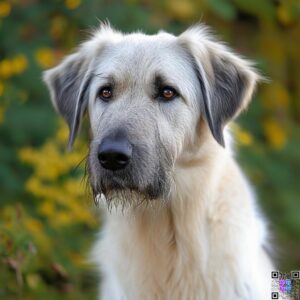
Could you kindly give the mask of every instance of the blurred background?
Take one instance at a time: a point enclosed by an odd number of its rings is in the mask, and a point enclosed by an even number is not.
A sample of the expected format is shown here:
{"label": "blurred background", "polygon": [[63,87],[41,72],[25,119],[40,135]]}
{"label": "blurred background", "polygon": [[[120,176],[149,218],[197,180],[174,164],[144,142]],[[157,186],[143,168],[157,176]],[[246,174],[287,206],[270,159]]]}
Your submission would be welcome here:
{"label": "blurred background", "polygon": [[97,27],[100,20],[109,20],[116,28],[127,32],[140,29],[147,33],[154,33],[161,28],[176,34],[200,20],[213,27],[217,35],[240,53],[257,62],[257,66],[271,82],[261,84],[247,112],[240,117],[234,128],[237,143],[237,158],[255,187],[259,202],[270,222],[280,270],[285,271],[300,269],[300,38],[300,1],[296,0],[171,0],[152,1],[72,0],[0,0],[0,299],[95,299],[97,277],[87,259],[90,248],[101,222],[100,218],[83,180],[84,162],[87,152],[88,128],[84,129],[73,152],[66,154],[67,128],[54,112],[50,104],[48,93],[41,79],[41,71],[53,66],[78,43],[87,37],[90,30]]}

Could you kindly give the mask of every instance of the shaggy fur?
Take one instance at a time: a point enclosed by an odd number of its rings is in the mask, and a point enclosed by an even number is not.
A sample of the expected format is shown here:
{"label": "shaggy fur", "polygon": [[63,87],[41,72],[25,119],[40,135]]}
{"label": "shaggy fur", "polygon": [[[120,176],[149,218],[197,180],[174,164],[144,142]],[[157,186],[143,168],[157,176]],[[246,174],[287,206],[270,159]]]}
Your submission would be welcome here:
{"label": "shaggy fur", "polygon": [[[270,298],[270,275],[272,263],[265,250],[267,235],[265,221],[257,208],[251,188],[232,156],[227,126],[249,103],[256,83],[260,78],[249,62],[241,58],[211,36],[207,29],[200,25],[194,26],[177,37],[164,32],[149,36],[142,33],[122,34],[103,24],[87,42],[83,43],[74,54],[70,55],[57,67],[46,72],[44,78],[50,90],[53,104],[69,124],[70,134],[69,145],[71,146],[79,129],[82,116],[88,110],[91,125],[92,139],[88,161],[90,182],[95,195],[101,202],[106,215],[104,227],[93,250],[93,257],[101,269],[102,277],[100,300],[178,299],[221,300],[265,300]],[[133,148],[133,155],[129,165],[124,170],[112,171],[103,169],[97,158],[98,146],[104,138],[115,136],[121,132],[129,140]],[[160,97],[160,88],[173,86],[179,94],[172,100],[168,101]],[[108,86],[113,90],[113,98],[107,103],[98,98],[99,89]]]}

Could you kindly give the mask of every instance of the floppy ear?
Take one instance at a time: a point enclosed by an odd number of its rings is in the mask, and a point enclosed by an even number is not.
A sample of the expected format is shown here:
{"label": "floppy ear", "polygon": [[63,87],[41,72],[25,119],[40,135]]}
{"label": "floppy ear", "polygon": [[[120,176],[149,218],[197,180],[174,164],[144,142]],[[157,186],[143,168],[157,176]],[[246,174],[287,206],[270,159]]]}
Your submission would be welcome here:
{"label": "floppy ear", "polygon": [[69,136],[68,148],[70,149],[72,146],[80,126],[81,120],[87,106],[87,91],[91,77],[88,73],[89,62],[82,53],[78,52],[68,56],[56,67],[44,72],[43,78],[49,89],[51,95],[51,99],[54,106],[59,113],[65,120],[68,124],[70,133]]}
{"label": "floppy ear", "polygon": [[213,136],[220,145],[225,146],[223,132],[224,126],[241,112],[248,104],[254,91],[256,82],[260,77],[255,71],[250,62],[239,57],[221,43],[214,40],[208,32],[207,28],[200,26],[196,26],[183,33],[180,37],[190,52],[195,70],[200,86],[202,94],[202,106],[205,117]]}
{"label": "floppy ear", "polygon": [[82,117],[87,108],[88,98],[88,90],[93,74],[93,70],[94,62],[107,42],[117,42],[122,38],[122,34],[116,31],[107,23],[100,23],[100,28],[94,31],[90,39],[81,44],[75,53],[68,56],[56,67],[44,72],[43,78],[49,89],[51,96],[52,103],[56,109],[68,124],[70,132],[68,146],[69,150],[71,148],[79,130]]}

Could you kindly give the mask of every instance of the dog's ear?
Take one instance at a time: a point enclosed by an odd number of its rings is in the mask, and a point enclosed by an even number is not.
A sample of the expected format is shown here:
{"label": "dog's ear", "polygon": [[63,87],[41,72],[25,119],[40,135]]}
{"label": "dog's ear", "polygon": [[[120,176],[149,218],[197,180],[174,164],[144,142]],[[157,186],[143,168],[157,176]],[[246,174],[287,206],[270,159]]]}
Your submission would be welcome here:
{"label": "dog's ear", "polygon": [[213,136],[220,145],[225,146],[223,134],[224,127],[229,121],[235,117],[246,107],[250,100],[254,90],[257,80],[261,78],[254,69],[251,63],[235,54],[221,43],[213,39],[206,28],[202,26],[196,26],[189,29],[180,36],[182,42],[191,55],[191,59],[199,82],[202,94],[202,107],[205,117]]}
{"label": "dog's ear", "polygon": [[89,61],[84,54],[79,51],[68,56],[57,66],[43,73],[43,78],[48,87],[49,88],[52,102],[55,108],[68,124],[70,132],[69,137],[68,147],[71,148],[80,126],[81,120],[87,106],[87,91],[91,76],[88,72]]}
{"label": "dog's ear", "polygon": [[116,31],[107,23],[100,23],[100,27],[92,33],[91,38],[80,45],[75,53],[68,56],[57,66],[44,72],[43,78],[49,89],[53,105],[60,114],[65,120],[69,126],[70,132],[68,146],[70,150],[71,147],[79,130],[82,117],[87,108],[88,98],[88,90],[93,74],[94,61],[96,60],[107,43],[112,42],[116,42],[122,38],[122,34]]}

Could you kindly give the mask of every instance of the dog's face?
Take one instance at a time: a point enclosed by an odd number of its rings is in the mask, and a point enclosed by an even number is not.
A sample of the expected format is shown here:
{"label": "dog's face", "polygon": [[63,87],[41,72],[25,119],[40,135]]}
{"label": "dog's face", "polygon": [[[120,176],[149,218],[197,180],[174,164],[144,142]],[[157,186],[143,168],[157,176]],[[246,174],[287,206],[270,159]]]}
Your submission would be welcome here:
{"label": "dog's face", "polygon": [[223,128],[249,101],[257,78],[249,63],[235,56],[224,47],[210,39],[203,28],[199,26],[188,30],[178,37],[165,33],[149,36],[139,33],[124,35],[106,27],[102,27],[91,40],[83,44],[76,53],[69,56],[56,68],[46,72],[45,79],[50,89],[54,105],[68,123],[70,128],[70,145],[72,144],[78,130],[83,113],[88,110],[92,135],[88,161],[91,185],[96,195],[102,193],[109,199],[121,193],[133,192],[147,199],[167,198],[172,186],[172,176],[178,160],[183,158],[186,153],[191,152],[191,147],[202,133],[196,129],[201,119],[206,121],[212,135],[219,144],[224,145]]}

